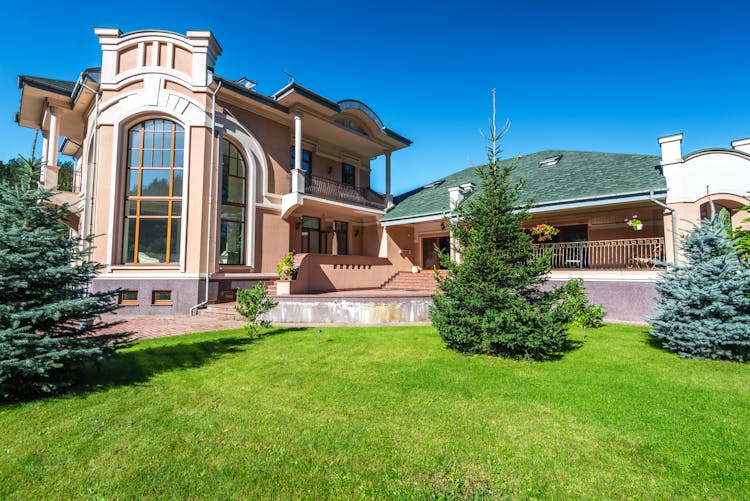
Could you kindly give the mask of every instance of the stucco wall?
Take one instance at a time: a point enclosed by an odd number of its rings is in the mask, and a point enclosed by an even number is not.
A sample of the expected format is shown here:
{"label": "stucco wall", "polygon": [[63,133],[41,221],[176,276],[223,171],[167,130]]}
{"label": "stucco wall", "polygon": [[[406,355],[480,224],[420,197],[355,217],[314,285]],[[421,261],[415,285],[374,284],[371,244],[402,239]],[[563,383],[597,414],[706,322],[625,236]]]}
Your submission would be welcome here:
{"label": "stucco wall", "polygon": [[323,254],[298,254],[295,259],[295,263],[299,268],[298,277],[292,288],[292,293],[299,293],[340,290],[365,289],[377,288],[383,285],[385,281],[398,271],[398,267],[392,264],[390,260],[383,258],[360,256],[335,256]]}
{"label": "stucco wall", "polygon": [[290,148],[290,128],[287,126],[256,114],[229,103],[221,103],[222,108],[226,108],[242,125],[246,127],[262,146],[267,157],[268,167],[268,192],[279,194],[289,193]]}

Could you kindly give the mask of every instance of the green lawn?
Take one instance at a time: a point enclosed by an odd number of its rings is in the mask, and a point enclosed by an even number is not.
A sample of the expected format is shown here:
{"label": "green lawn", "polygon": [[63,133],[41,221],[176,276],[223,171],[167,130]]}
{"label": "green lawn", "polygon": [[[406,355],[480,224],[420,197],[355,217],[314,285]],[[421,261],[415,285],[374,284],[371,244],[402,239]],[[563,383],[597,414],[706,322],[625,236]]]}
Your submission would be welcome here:
{"label": "green lawn", "polygon": [[276,334],[251,343],[241,331],[188,335],[139,343],[91,377],[96,382],[74,395],[0,407],[0,499],[54,498],[119,499],[130,498],[395,498],[506,497],[515,498],[750,498],[750,364],[684,360],[651,346],[643,327],[609,326],[590,332],[584,344],[558,361],[539,363],[462,356],[446,350],[431,327],[357,328],[325,328],[319,345],[314,330],[278,329]]}

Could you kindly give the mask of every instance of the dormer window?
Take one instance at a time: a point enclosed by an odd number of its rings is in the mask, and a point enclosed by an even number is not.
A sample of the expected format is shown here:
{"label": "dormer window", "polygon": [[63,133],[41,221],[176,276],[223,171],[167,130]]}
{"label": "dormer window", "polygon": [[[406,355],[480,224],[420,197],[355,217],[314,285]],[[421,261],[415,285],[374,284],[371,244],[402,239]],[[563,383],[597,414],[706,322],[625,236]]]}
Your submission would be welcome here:
{"label": "dormer window", "polygon": [[423,186],[423,189],[431,189],[435,188],[440,185],[444,182],[444,178],[443,180],[434,181],[434,182],[427,184]]}
{"label": "dormer window", "polygon": [[544,159],[540,161],[539,162],[538,164],[540,168],[548,167],[552,167],[558,164],[561,159],[564,156],[561,154],[557,155],[555,155]]}

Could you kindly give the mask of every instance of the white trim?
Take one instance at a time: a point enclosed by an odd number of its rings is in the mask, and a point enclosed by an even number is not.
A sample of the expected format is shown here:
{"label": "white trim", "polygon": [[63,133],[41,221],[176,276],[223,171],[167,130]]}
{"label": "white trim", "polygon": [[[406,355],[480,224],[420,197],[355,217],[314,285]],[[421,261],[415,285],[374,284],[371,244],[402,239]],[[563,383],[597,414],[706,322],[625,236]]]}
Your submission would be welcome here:
{"label": "white trim", "polygon": [[552,270],[548,276],[548,280],[560,280],[581,279],[585,282],[654,282],[658,279],[660,271],[637,271],[629,270],[604,272],[584,271],[577,272],[565,270],[565,271]]}
{"label": "white trim", "polygon": [[406,224],[413,224],[417,223],[444,220],[447,216],[441,212],[440,214],[431,214],[387,221],[381,221],[380,224],[384,227]]}
{"label": "white trim", "polygon": [[305,193],[299,193],[299,194],[304,205],[304,200],[308,199],[340,207],[351,209],[356,211],[365,212],[376,215],[381,215],[385,214],[385,210],[376,209],[365,206],[355,205],[318,197]]}
{"label": "white trim", "polygon": [[137,274],[114,274],[103,275],[99,275],[92,280],[142,280],[146,279],[151,280],[196,280],[204,277],[205,274],[182,274],[177,275],[155,274],[145,274],[141,273]]}

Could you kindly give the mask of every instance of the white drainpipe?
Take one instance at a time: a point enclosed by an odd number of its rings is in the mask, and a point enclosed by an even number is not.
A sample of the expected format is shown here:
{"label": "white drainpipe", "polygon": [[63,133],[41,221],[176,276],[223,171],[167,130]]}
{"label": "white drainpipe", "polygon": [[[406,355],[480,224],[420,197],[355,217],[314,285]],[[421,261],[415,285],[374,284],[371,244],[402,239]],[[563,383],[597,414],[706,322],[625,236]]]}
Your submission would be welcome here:
{"label": "white drainpipe", "polygon": [[197,304],[190,308],[189,313],[191,316],[195,314],[198,308],[202,307],[208,304],[209,287],[209,281],[211,246],[211,237],[213,214],[212,210],[213,206],[214,163],[215,149],[215,128],[216,96],[222,85],[220,81],[212,95],[212,110],[211,117],[212,123],[211,127],[210,170],[209,192],[207,218],[208,216],[206,245],[205,280],[205,299],[202,303]]}

